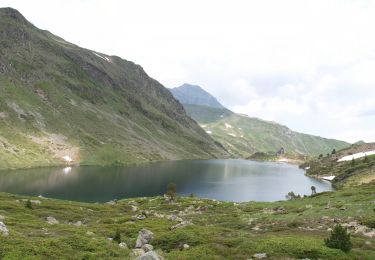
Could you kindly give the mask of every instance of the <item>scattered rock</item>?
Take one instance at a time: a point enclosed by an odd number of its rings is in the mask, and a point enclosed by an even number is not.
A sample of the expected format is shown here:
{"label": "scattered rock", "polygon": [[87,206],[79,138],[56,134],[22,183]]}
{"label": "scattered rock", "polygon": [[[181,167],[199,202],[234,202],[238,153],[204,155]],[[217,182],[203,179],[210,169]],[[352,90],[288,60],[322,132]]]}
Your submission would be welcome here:
{"label": "scattered rock", "polygon": [[330,202],[329,200],[327,204],[324,208],[325,209],[330,209]]}
{"label": "scattered rock", "polygon": [[132,250],[134,255],[137,257],[141,256],[141,255],[145,254],[144,250],[142,249],[134,249]]}
{"label": "scattered rock", "polygon": [[135,215],[137,216],[133,216],[133,218],[138,220],[142,220],[146,219],[146,216],[144,215]]}
{"label": "scattered rock", "polygon": [[142,247],[142,249],[146,252],[153,251],[153,249],[154,249],[152,245],[148,244],[144,244]]}
{"label": "scattered rock", "polygon": [[112,241],[113,241],[113,238],[112,237],[108,237],[107,240]]}
{"label": "scattered rock", "polygon": [[95,234],[94,233],[90,231],[87,231],[86,234],[87,235],[91,236]]}
{"label": "scattered rock", "polygon": [[344,206],[343,206],[340,208],[339,209],[344,211],[345,209],[346,211],[346,207]]}
{"label": "scattered rock", "polygon": [[160,260],[162,259],[157,253],[153,251],[150,251],[136,258],[136,260]]}
{"label": "scattered rock", "polygon": [[265,253],[257,253],[253,255],[254,258],[259,259],[263,259],[267,258],[267,254]]}
{"label": "scattered rock", "polygon": [[138,207],[133,205],[129,205],[131,206],[131,210],[134,212],[138,210]]}
{"label": "scattered rock", "polygon": [[309,208],[313,208],[313,205],[309,204],[305,206],[305,207],[309,209]]}
{"label": "scattered rock", "polygon": [[5,220],[5,216],[1,215],[0,216],[0,221]]}
{"label": "scattered rock", "polygon": [[106,204],[111,205],[115,205],[117,202],[117,200],[111,200],[107,202],[106,203]]}
{"label": "scattered rock", "polygon": [[186,250],[190,248],[191,247],[187,244],[184,244],[183,246],[183,250]]}
{"label": "scattered rock", "polygon": [[119,247],[123,249],[128,249],[128,247],[126,243],[125,242],[121,242],[120,244],[119,242]]}
{"label": "scattered rock", "polygon": [[82,225],[82,221],[78,221],[72,224],[75,226],[77,226],[77,227]]}
{"label": "scattered rock", "polygon": [[282,207],[278,207],[274,209],[274,212],[277,213],[281,214],[286,212],[285,208],[281,206]]}
{"label": "scattered rock", "polygon": [[48,223],[48,224],[52,225],[57,224],[59,224],[59,221],[54,218],[55,217],[50,216],[49,215],[46,219]]}
{"label": "scattered rock", "polygon": [[183,220],[183,219],[175,215],[169,215],[167,218],[168,220],[182,222]]}
{"label": "scattered rock", "polygon": [[1,232],[3,236],[7,236],[9,235],[9,231],[6,226],[1,220],[0,223],[0,234]]}
{"label": "scattered rock", "polygon": [[192,225],[192,222],[188,221],[183,221],[175,225],[170,228],[171,230],[181,228],[183,228],[187,226]]}
{"label": "scattered rock", "polygon": [[136,248],[142,248],[142,246],[149,243],[152,239],[154,234],[150,231],[146,229],[142,229],[139,233],[136,243]]}
{"label": "scattered rock", "polygon": [[41,204],[41,201],[39,200],[30,200],[30,202],[34,204],[39,204],[37,205]]}

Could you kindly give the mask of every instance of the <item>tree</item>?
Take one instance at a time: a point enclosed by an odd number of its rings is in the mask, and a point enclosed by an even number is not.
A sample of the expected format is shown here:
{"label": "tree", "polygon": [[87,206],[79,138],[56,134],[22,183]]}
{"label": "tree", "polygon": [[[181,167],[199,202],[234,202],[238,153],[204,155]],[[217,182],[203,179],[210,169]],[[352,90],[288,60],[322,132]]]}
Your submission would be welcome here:
{"label": "tree", "polygon": [[170,183],[167,185],[167,189],[166,194],[171,200],[174,200],[176,198],[177,192],[177,185],[174,183]]}
{"label": "tree", "polygon": [[33,209],[32,204],[30,200],[27,200],[25,206],[27,208],[32,209],[32,207]]}
{"label": "tree", "polygon": [[316,187],[315,186],[311,186],[312,194],[313,195],[317,194],[316,193]]}
{"label": "tree", "polygon": [[334,148],[331,153],[332,155],[336,153],[336,150]]}
{"label": "tree", "polygon": [[290,200],[296,199],[301,197],[299,194],[297,195],[292,191],[290,192],[286,195],[286,197],[289,201]]}
{"label": "tree", "polygon": [[369,161],[368,157],[369,156],[365,155],[364,160],[365,163],[368,163]]}
{"label": "tree", "polygon": [[352,246],[352,244],[350,240],[350,233],[347,232],[347,229],[338,224],[332,230],[329,238],[325,239],[325,243],[327,247],[339,249],[347,253],[351,250]]}
{"label": "tree", "polygon": [[351,166],[355,166],[355,159],[353,158],[352,157]]}
{"label": "tree", "polygon": [[319,159],[323,158],[323,154],[320,154],[318,158]]}

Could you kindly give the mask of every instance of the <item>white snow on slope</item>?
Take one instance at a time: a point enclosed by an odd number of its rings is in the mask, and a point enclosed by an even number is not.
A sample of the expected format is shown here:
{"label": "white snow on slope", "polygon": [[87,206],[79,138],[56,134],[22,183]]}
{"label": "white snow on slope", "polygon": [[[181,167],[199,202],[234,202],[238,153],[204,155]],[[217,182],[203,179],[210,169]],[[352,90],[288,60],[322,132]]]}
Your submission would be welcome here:
{"label": "white snow on slope", "polygon": [[212,131],[208,131],[210,130],[206,131],[207,134],[212,134]]}
{"label": "white snow on slope", "polygon": [[375,150],[372,151],[362,152],[351,155],[345,156],[338,160],[338,162],[347,161],[351,161],[353,159],[361,158],[367,156],[365,155],[369,156],[375,154]]}
{"label": "white snow on slope", "polygon": [[94,52],[91,52],[102,59],[108,61],[106,62],[110,62],[110,59],[108,57],[102,56]]}
{"label": "white snow on slope", "polygon": [[325,176],[321,178],[325,180],[331,181],[336,177],[334,176]]}
{"label": "white snow on slope", "polygon": [[233,137],[238,137],[236,135],[232,133],[229,133],[227,134]]}

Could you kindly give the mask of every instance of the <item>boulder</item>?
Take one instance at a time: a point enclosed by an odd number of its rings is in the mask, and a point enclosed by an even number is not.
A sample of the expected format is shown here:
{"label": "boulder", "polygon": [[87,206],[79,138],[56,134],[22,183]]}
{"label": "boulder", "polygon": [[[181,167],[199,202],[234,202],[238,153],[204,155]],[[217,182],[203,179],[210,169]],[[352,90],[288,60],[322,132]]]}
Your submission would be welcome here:
{"label": "boulder", "polygon": [[142,229],[139,233],[136,243],[136,248],[142,248],[143,245],[148,244],[149,244],[152,239],[154,234],[150,231],[146,229]]}
{"label": "boulder", "polygon": [[9,231],[6,226],[1,220],[0,222],[0,232],[3,236],[7,236],[9,235]]}
{"label": "boulder", "polygon": [[187,244],[184,244],[183,246],[183,250],[186,250],[190,248],[191,247]]}
{"label": "boulder", "polygon": [[136,258],[136,260],[160,260],[162,259],[157,253],[153,251],[150,251]]}
{"label": "boulder", "polygon": [[0,216],[0,221],[1,221],[5,220],[5,216],[1,215]]}
{"label": "boulder", "polygon": [[59,221],[54,218],[55,217],[50,216],[49,215],[46,219],[48,223],[48,224],[52,225],[57,224],[59,224]]}
{"label": "boulder", "polygon": [[119,242],[119,247],[123,249],[128,249],[128,247],[126,243],[125,242],[121,242],[120,244]]}
{"label": "boulder", "polygon": [[152,245],[148,244],[144,244],[142,247],[142,249],[146,252],[153,251],[153,249],[154,249]]}

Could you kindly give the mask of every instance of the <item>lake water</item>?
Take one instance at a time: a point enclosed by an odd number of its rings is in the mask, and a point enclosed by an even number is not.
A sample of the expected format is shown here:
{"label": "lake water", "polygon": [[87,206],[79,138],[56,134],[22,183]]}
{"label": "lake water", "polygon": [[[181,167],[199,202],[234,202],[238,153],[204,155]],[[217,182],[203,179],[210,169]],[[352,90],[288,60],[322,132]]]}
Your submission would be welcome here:
{"label": "lake water", "polygon": [[243,160],[195,160],[191,161],[173,161],[123,167],[99,167],[89,166],[58,168],[46,168],[5,171],[0,172],[0,191],[25,195],[41,195],[45,197],[88,202],[104,202],[114,199],[163,195],[168,183],[173,182],[177,184],[177,190],[180,195],[188,195],[192,193],[200,197],[220,200],[240,202],[247,201],[270,201],[283,200],[288,192],[293,191],[302,195],[311,193],[311,185],[315,186],[318,192],[332,190],[331,184],[326,181],[317,180],[304,175],[304,171],[294,165],[272,162],[259,162]]}

